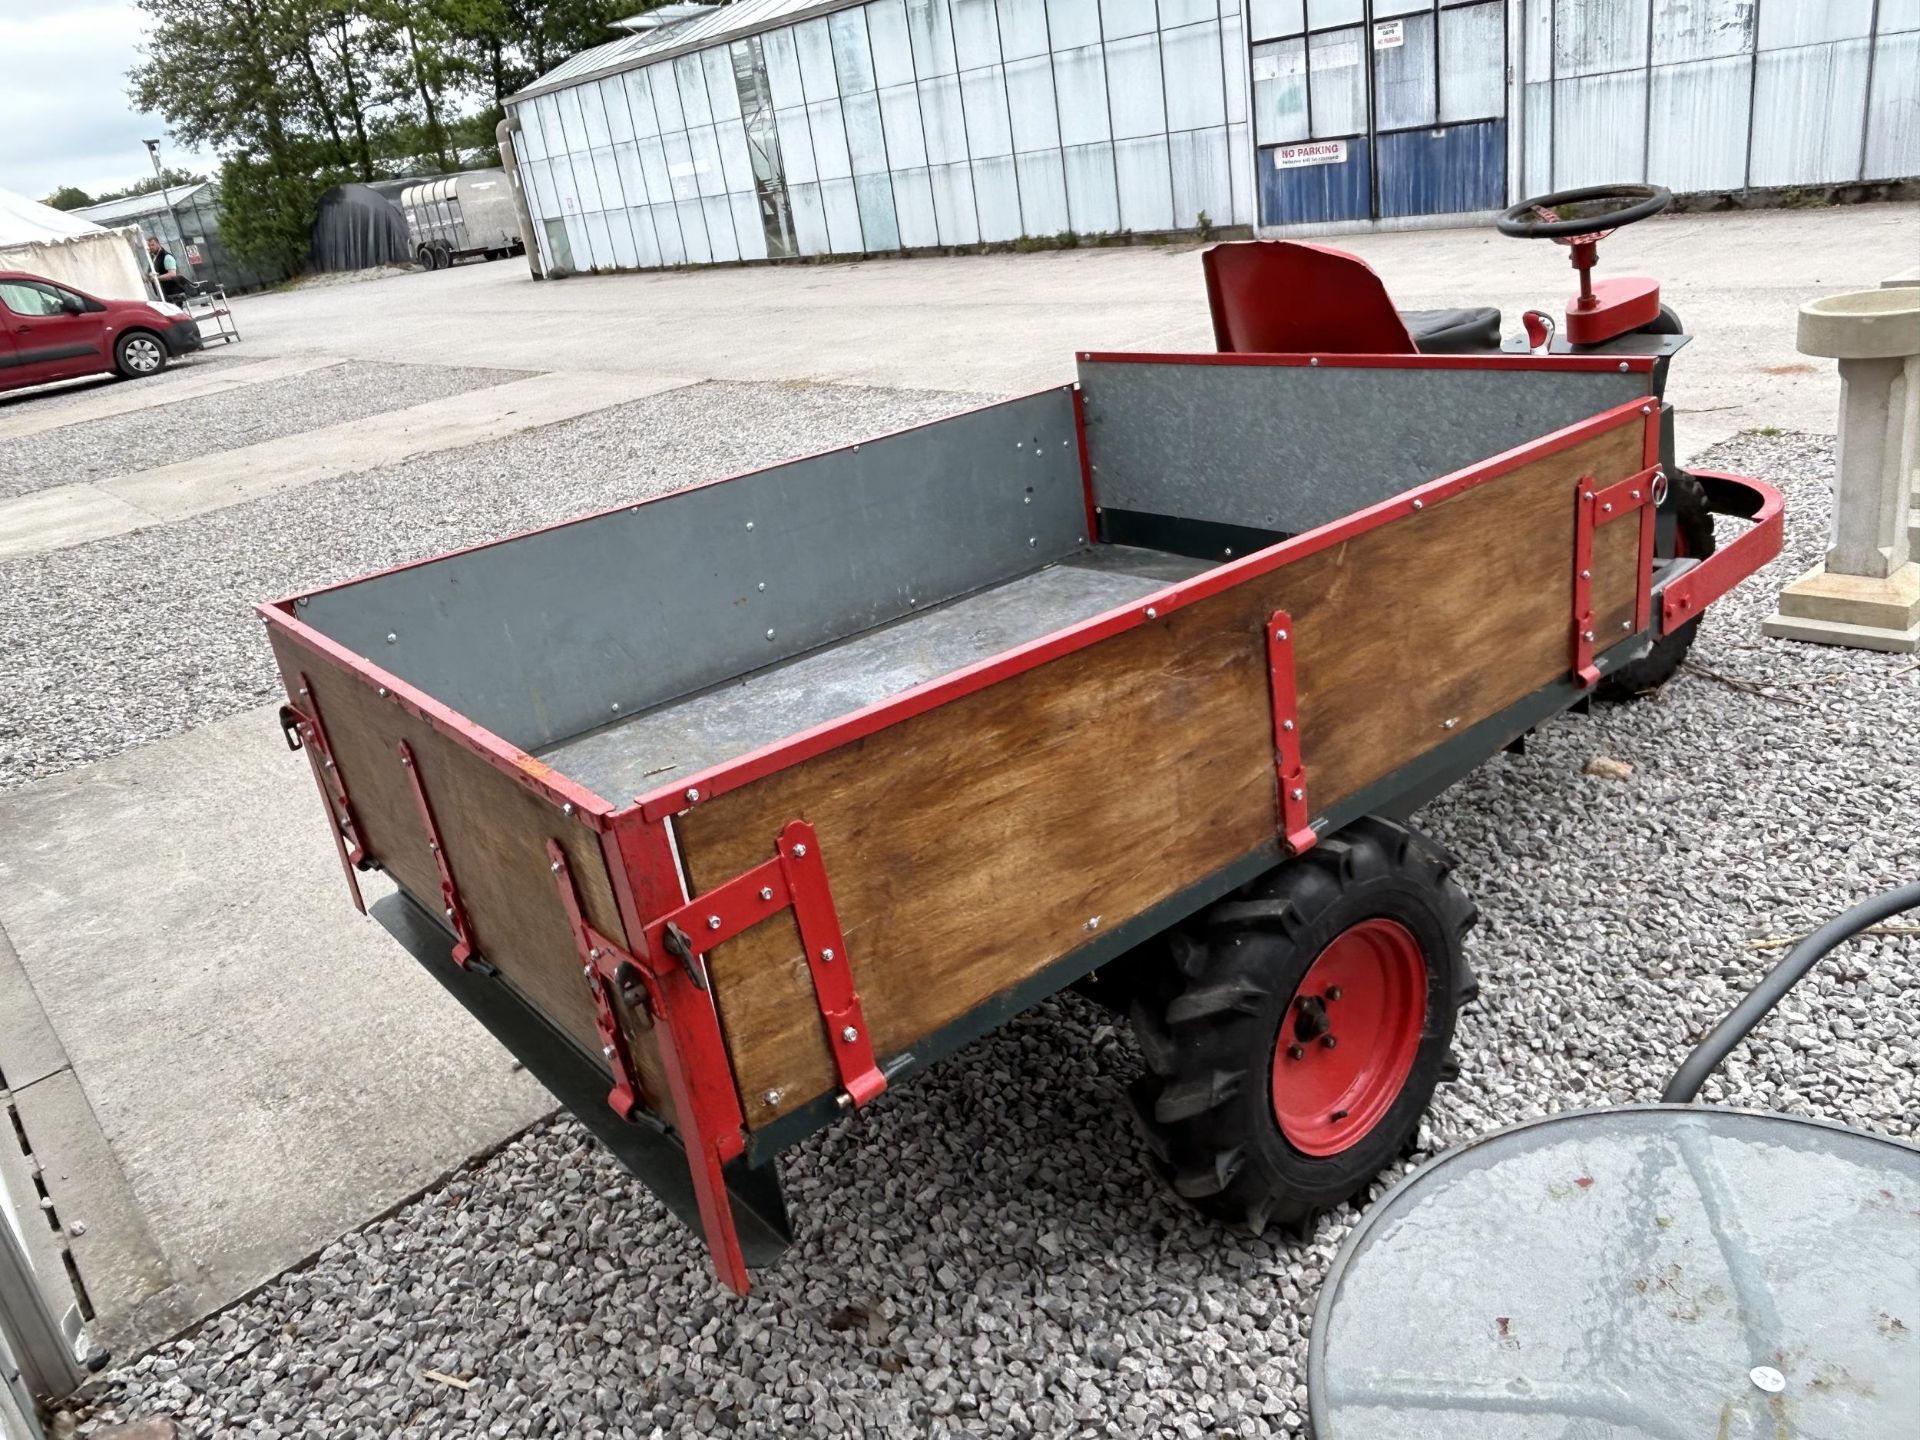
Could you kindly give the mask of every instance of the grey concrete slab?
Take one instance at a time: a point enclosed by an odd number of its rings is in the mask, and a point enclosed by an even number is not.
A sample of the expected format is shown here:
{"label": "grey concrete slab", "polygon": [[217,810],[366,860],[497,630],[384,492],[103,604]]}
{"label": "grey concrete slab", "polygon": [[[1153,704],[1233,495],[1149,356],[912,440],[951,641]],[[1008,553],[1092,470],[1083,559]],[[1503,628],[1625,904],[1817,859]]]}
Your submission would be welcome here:
{"label": "grey concrete slab", "polygon": [[6,934],[0,928],[0,1088],[22,1088],[66,1068],[69,1060]]}
{"label": "grey concrete slab", "polygon": [[[588,370],[653,371],[738,380],[808,379],[1011,393],[1071,379],[1076,349],[1213,349],[1198,250],[1184,245],[790,266],[728,267],[532,281],[523,265],[487,265],[245,298],[236,304],[254,353],[297,354],[313,348],[370,359]],[[1755,427],[1830,433],[1837,386],[1830,367],[1815,367],[1793,350],[1795,308],[1810,295],[1872,286],[1911,265],[1920,206],[1887,204],[1666,216],[1625,229],[1602,244],[1600,275],[1653,274],[1696,340],[1674,363],[1681,454]],[[1403,309],[1496,304],[1510,333],[1527,307],[1561,313],[1575,285],[1562,246],[1507,238],[1487,226],[1338,237],[1328,242],[1366,258]]]}
{"label": "grey concrete slab", "polygon": [[99,383],[77,392],[61,388],[32,392],[0,403],[0,438],[14,438],[233,390],[265,381],[289,378],[343,363],[339,357],[312,354],[285,356],[209,368],[203,373],[190,374],[158,384],[116,380]]}
{"label": "grey concrete slab", "polygon": [[[269,706],[0,798],[0,921],[71,1062],[73,1073],[190,1315],[204,1313],[241,1294],[549,1111],[552,1100],[372,923],[352,912],[302,759],[286,751]],[[82,1216],[110,1202],[111,1171],[76,1165],[63,1204]],[[73,1127],[53,1114],[38,1124],[54,1139]],[[113,1290],[115,1306],[138,1290]]]}
{"label": "grey concrete slab", "polygon": [[49,488],[0,503],[0,557],[39,553],[216,510],[313,481],[375,469],[428,453],[479,444],[677,387],[690,382],[667,376],[556,373],[538,375],[449,396],[402,409],[155,467],[112,479]]}

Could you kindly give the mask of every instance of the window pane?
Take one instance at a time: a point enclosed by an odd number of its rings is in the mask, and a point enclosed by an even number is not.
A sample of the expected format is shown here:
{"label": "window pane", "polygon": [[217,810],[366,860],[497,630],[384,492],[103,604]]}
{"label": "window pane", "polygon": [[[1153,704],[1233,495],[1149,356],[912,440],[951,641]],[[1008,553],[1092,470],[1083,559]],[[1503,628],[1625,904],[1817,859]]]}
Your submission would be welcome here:
{"label": "window pane", "polygon": [[1157,36],[1146,35],[1108,44],[1106,48],[1109,80],[1108,96],[1112,114],[1114,138],[1119,139],[1165,133],[1166,119]]}
{"label": "window pane", "polygon": [[720,150],[722,171],[727,191],[751,193],[755,189],[751,154],[745,126],[739,119],[718,124],[716,131]]}
{"label": "window pane", "polygon": [[[1644,5],[1595,5],[1582,0],[1556,0],[1553,29],[1555,76],[1570,77],[1645,67],[1648,39],[1648,7]],[[1779,0],[1768,0],[1769,8]]]}
{"label": "window pane", "polygon": [[[964,112],[961,103],[959,81],[951,75],[923,83],[920,87],[921,112],[929,161],[934,166],[966,161],[968,157]],[[939,193],[940,180],[935,176],[936,198]],[[967,207],[971,214],[971,200]]]}
{"label": "window pane", "polygon": [[783,109],[805,104],[805,94],[792,29],[771,30],[761,36],[765,67],[774,105]]}
{"label": "window pane", "polygon": [[1187,25],[1218,19],[1217,0],[1159,0],[1159,14],[1158,27],[1163,33]]}
{"label": "window pane", "polygon": [[1202,213],[1214,227],[1231,223],[1233,201],[1226,128],[1220,127],[1174,134],[1169,139],[1174,199],[1174,224],[1180,228],[1195,228]]}
{"label": "window pane", "polygon": [[1440,22],[1441,91],[1439,117],[1442,123],[1502,116],[1505,112],[1504,5],[1497,3],[1442,10]]}
{"label": "window pane", "polygon": [[1313,29],[1357,23],[1363,18],[1362,0],[1307,0],[1308,24]]}
{"label": "window pane", "polygon": [[835,67],[841,94],[859,94],[872,91],[876,85],[866,26],[866,12],[860,8],[835,13],[828,18]]}
{"label": "window pane", "polygon": [[1365,131],[1367,122],[1367,73],[1363,61],[1363,35],[1358,27],[1309,37],[1309,56],[1312,133],[1315,138],[1353,134]]}
{"label": "window pane", "polygon": [[673,60],[673,71],[683,115],[688,126],[712,123],[712,113],[706,90],[704,69],[697,54],[687,54]]}
{"label": "window pane", "polygon": [[817,181],[813,145],[806,112],[803,107],[775,110],[776,131],[783,160],[785,177],[790,182],[807,183]]}
{"label": "window pane", "polygon": [[806,106],[806,115],[814,150],[815,163],[819,177],[823,181],[849,177],[852,173],[850,157],[838,100],[830,100]]}
{"label": "window pane", "polygon": [[1082,235],[1108,234],[1119,230],[1120,224],[1115,172],[1111,144],[1102,143],[1066,148],[1063,153],[1068,199],[1070,228]]}
{"label": "window pane", "polygon": [[830,99],[839,94],[830,32],[826,19],[820,18],[793,27],[794,40],[805,93],[809,103]]}
{"label": "window pane", "polygon": [[705,73],[707,93],[715,121],[725,121],[739,118],[741,112],[731,46],[717,46],[701,52],[699,56]]}
{"label": "window pane", "polygon": [[1218,21],[1187,27],[1161,35],[1161,45],[1167,108],[1167,129],[1174,131],[1223,125],[1226,120]]}
{"label": "window pane", "polygon": [[1435,22],[1432,14],[1407,16],[1400,21],[1403,44],[1372,50],[1376,88],[1376,124],[1381,131],[1433,125],[1436,115],[1435,78]]}
{"label": "window pane", "polygon": [[880,91],[879,97],[890,167],[898,168],[920,167],[927,163],[918,89],[910,84]]}
{"label": "window pane", "polygon": [[963,71],[1001,62],[998,29],[998,19],[993,0],[949,0],[958,68]]}
{"label": "window pane", "polygon": [[1099,0],[1046,0],[1051,34],[1051,46],[1055,53],[1083,46],[1097,44],[1101,38]]}
{"label": "window pane", "polygon": [[713,125],[695,127],[689,131],[688,136],[697,190],[702,197],[721,195],[725,192],[726,186],[721,163],[718,139]]}
{"label": "window pane", "polygon": [[876,83],[881,88],[912,82],[915,77],[904,0],[881,0],[865,9]]}
{"label": "window pane", "polygon": [[1047,56],[1041,56],[1007,63],[1005,74],[1014,148],[1018,154],[1059,145],[1058,118],[1054,96],[1052,66]]}
{"label": "window pane", "polygon": [[950,245],[970,245],[979,242],[979,230],[975,211],[970,168],[965,163],[929,166],[929,177],[932,188],[940,243]]}
{"label": "window pane", "polygon": [[1303,0],[1251,0],[1251,36],[1256,40],[1299,34],[1304,28]]}
{"label": "window pane", "polygon": [[696,171],[689,139],[685,133],[662,136],[665,157],[673,195],[676,201],[691,201],[698,199],[699,191]]}
{"label": "window pane", "polygon": [[841,103],[848,151],[855,177],[884,173],[888,168],[888,156],[884,140],[879,100],[875,94],[845,97]]}
{"label": "window pane", "polygon": [[940,243],[936,216],[927,170],[923,166],[893,172],[893,187],[901,245],[908,248],[934,247]]}
{"label": "window pane", "polygon": [[870,251],[888,251],[900,248],[900,239],[890,179],[886,173],[869,175],[856,175],[854,182],[864,248]]}
{"label": "window pane", "polygon": [[637,138],[658,135],[658,124],[647,70],[628,71],[622,78],[626,87],[629,109]]}
{"label": "window pane", "polygon": [[606,114],[603,94],[598,83],[590,82],[568,93],[576,98],[584,118],[587,142],[590,147],[606,146],[613,142]]}
{"label": "window pane", "polygon": [[1434,0],[1373,0],[1373,15],[1375,20],[1419,12],[1432,12]]}
{"label": "window pane", "polygon": [[1102,47],[1094,45],[1054,55],[1054,76],[1058,94],[1057,104],[1063,144],[1072,145],[1109,139],[1111,133],[1107,103],[1106,79]]}
{"label": "window pane", "polygon": [[1024,231],[1030,235],[1054,235],[1069,229],[1070,224],[1061,159],[1059,151],[1051,149],[1040,153],[1016,156],[1015,161]]}
{"label": "window pane", "polygon": [[997,0],[1000,40],[1006,61],[1047,54],[1049,41],[1045,0]]}
{"label": "window pane", "polygon": [[[954,46],[946,0],[906,0],[908,28],[917,75],[922,79],[954,73],[956,68]],[[935,186],[938,199],[939,183],[936,177]],[[970,199],[967,208],[971,214]]]}
{"label": "window pane", "polygon": [[616,143],[632,140],[633,135],[632,122],[624,88],[619,78],[615,77],[598,82],[612,140]]}
{"label": "window pane", "polygon": [[[996,65],[961,74],[960,83],[967,128],[969,154],[974,159],[1011,154],[1012,145],[1004,81],[1000,67]],[[986,209],[981,210],[984,227]]]}
{"label": "window pane", "polygon": [[1100,0],[1101,21],[1105,40],[1110,44],[1116,39],[1152,32],[1156,27],[1155,0]]}
{"label": "window pane", "polygon": [[830,243],[834,254],[858,254],[863,248],[863,238],[855,187],[850,177],[836,180],[823,180],[820,189]]}
{"label": "window pane", "polygon": [[1010,155],[987,159],[976,159],[972,166],[975,200],[981,241],[1002,242],[1014,239],[1022,233],[1022,219],[1014,163]]}
{"label": "window pane", "polygon": [[656,111],[662,135],[686,128],[686,119],[680,101],[677,81],[670,63],[648,66]]}
{"label": "window pane", "polygon": [[1122,224],[1127,229],[1135,231],[1153,231],[1173,228],[1172,195],[1167,140],[1164,135],[1141,139],[1116,141],[1114,151]]}

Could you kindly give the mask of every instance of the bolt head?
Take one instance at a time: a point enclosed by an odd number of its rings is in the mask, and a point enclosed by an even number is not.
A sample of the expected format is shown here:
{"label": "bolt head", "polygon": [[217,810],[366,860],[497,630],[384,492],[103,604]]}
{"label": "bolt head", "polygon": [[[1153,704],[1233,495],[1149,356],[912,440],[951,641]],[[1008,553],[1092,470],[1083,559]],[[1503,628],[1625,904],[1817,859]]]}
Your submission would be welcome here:
{"label": "bolt head", "polygon": [[1300,1044],[1291,1044],[1288,1049],[1289,1058],[1297,1061],[1304,1058],[1305,1050]]}
{"label": "bolt head", "polygon": [[1412,503],[1412,507],[1415,511],[1424,509],[1424,502],[1419,499],[1415,499]]}
{"label": "bolt head", "polygon": [[594,976],[594,967],[589,964],[583,964],[583,974],[589,977]]}
{"label": "bolt head", "polygon": [[86,1234],[88,1227],[84,1221],[74,1221],[69,1224],[68,1229],[69,1235],[77,1238]]}
{"label": "bolt head", "polygon": [[1274,633],[1274,637],[1276,641],[1285,642],[1290,638],[1289,630],[1283,629],[1277,629]]}
{"label": "bolt head", "polygon": [[843,1029],[841,1033],[842,1039],[847,1043],[854,1043],[858,1038],[858,1032],[855,1027],[849,1025]]}
{"label": "bolt head", "polygon": [[1150,620],[1157,619],[1158,610],[1154,607],[1147,607],[1145,611],[1145,618]]}
{"label": "bolt head", "polygon": [[765,638],[769,641],[773,641],[776,637],[776,631],[773,629],[768,629],[765,633]]}
{"label": "bolt head", "polygon": [[762,886],[759,892],[759,898],[763,901],[772,901],[774,892],[771,887]]}
{"label": "bolt head", "polygon": [[754,528],[754,522],[750,520],[745,523],[745,529],[751,532]]}
{"label": "bolt head", "polygon": [[777,1089],[770,1089],[764,1093],[762,1098],[765,1105],[769,1107],[777,1106],[781,1098],[782,1092]]}
{"label": "bolt head", "polygon": [[1586,569],[1580,570],[1580,578],[1584,580],[1590,580],[1592,577],[1592,572]]}
{"label": "bolt head", "polygon": [[1611,514],[1613,510],[1613,506],[1610,502],[1602,503],[1602,513]]}
{"label": "bolt head", "polygon": [[597,959],[601,957],[601,950],[598,948],[590,948],[589,953],[589,957],[593,959]]}
{"label": "bolt head", "polygon": [[1101,921],[1101,917],[1096,915],[1089,918],[1084,927],[1089,931],[1094,931],[1099,928]]}
{"label": "bolt head", "polygon": [[386,642],[390,644],[397,643],[397,633],[393,632],[388,632],[386,636]]}
{"label": "bolt head", "polygon": [[1282,722],[1282,727],[1283,731],[1290,732],[1294,731],[1296,727],[1293,720],[1289,719]]}
{"label": "bolt head", "polygon": [[1640,489],[1636,488],[1630,490],[1630,498],[1637,501],[1641,499],[1642,493]]}
{"label": "bolt head", "polygon": [[1311,357],[1309,361],[1310,367],[1318,367],[1320,363],[1318,357]]}
{"label": "bolt head", "polygon": [[614,1046],[605,1044],[602,1048],[602,1053],[605,1058],[612,1059],[614,1054]]}
{"label": "bolt head", "polygon": [[388,690],[383,686],[377,688],[377,695],[382,698],[385,698],[388,694]]}
{"label": "bolt head", "polygon": [[554,861],[550,863],[550,872],[558,874],[562,869],[562,864],[558,861]]}
{"label": "bolt head", "polygon": [[836,953],[834,949],[830,948],[824,948],[821,953],[821,958],[824,963],[832,963],[836,957]]}
{"label": "bolt head", "polygon": [[1301,788],[1293,788],[1290,793],[1292,799],[1296,801],[1304,800],[1304,790]]}
{"label": "bolt head", "polygon": [[722,921],[720,916],[715,914],[707,916],[707,927],[711,930],[719,930],[722,926]]}
{"label": "bolt head", "polygon": [[561,808],[564,816],[572,816],[575,812],[575,806],[570,802],[565,802]]}
{"label": "bolt head", "polygon": [[808,853],[806,844],[796,844],[793,848],[793,854],[795,858],[804,858]]}
{"label": "bolt head", "polygon": [[684,793],[684,799],[689,803],[696,803],[700,798],[700,791],[696,788],[689,788]]}
{"label": "bolt head", "polygon": [[1335,985],[1328,988],[1325,994],[1325,999],[1329,1001],[1339,1001],[1343,996],[1343,991],[1342,987]]}
{"label": "bolt head", "polygon": [[1321,1037],[1320,1043],[1323,1048],[1331,1050],[1337,1047],[1337,1037],[1332,1034],[1326,1034]]}

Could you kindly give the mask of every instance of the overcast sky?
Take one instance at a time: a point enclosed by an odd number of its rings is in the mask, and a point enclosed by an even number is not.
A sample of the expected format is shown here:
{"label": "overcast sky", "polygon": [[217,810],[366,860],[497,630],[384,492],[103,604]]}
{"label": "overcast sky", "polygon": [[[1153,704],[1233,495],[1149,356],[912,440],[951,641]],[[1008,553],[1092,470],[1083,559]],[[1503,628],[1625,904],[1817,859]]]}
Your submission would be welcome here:
{"label": "overcast sky", "polygon": [[91,193],[123,187],[152,172],[142,139],[160,137],[164,162],[174,166],[210,172],[213,157],[176,147],[159,118],[135,111],[128,99],[126,73],[136,61],[143,17],[127,0],[0,0],[0,187],[39,200],[63,183],[76,185]]}

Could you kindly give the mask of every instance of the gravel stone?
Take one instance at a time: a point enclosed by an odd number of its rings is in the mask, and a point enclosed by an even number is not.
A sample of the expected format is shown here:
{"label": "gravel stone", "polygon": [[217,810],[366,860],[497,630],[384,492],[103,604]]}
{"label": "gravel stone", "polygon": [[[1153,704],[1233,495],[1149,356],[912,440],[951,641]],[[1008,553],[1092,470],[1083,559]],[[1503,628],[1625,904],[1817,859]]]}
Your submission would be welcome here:
{"label": "gravel stone", "polygon": [[345,362],[297,375],[19,437],[0,437],[0,500],[58,485],[123,475],[174,461],[195,458],[383,413],[459,393],[523,378],[530,372],[495,369]]}
{"label": "gravel stone", "polygon": [[932,419],[979,402],[965,395],[825,385],[708,383],[677,390],[486,445],[422,457],[385,469],[311,484],[186,520],[42,554],[0,560],[0,790],[88,763],[254,705],[281,693],[253,604],[378,569]]}
{"label": "gravel stone", "polygon": [[[149,1414],[174,1415],[196,1437],[304,1431],[354,1437],[791,1435],[1060,1436],[1299,1435],[1305,1426],[1307,1330],[1322,1278],[1358,1209],[1328,1213],[1305,1240],[1231,1233],[1194,1217],[1154,1182],[1124,1114],[1123,1090],[1140,1066],[1129,1028],[1070,993],[1042,1004],[783,1157],[798,1243],[742,1300],[719,1288],[697,1243],[569,1118],[546,1123],[180,1339],[94,1383],[92,1425]],[[1460,1080],[1443,1087],[1409,1162],[1523,1117],[1653,1097],[1683,1053],[1783,951],[1749,942],[1805,932],[1853,900],[1920,872],[1911,798],[1920,779],[1911,733],[1920,681],[1911,659],[1766,640],[1757,628],[1779,585],[1812,564],[1825,544],[1831,442],[1807,435],[1729,441],[1702,462],[1772,478],[1790,491],[1786,556],[1711,612],[1690,666],[1653,699],[1551,721],[1520,755],[1500,755],[1424,812],[1420,824],[1463,857],[1459,875],[1484,917],[1469,943],[1484,993],[1459,1026]],[[1883,935],[1855,941],[1799,988],[1706,1088],[1709,1101],[1807,1113],[1910,1139],[1920,1133],[1920,940]],[[311,522],[287,532],[273,511],[249,517],[270,569],[304,581],[365,566],[369,547],[417,552],[522,521],[487,509],[518,492],[477,456],[457,467],[380,478],[353,491],[363,522],[323,562],[301,557],[349,508],[324,492],[296,506]],[[734,390],[684,395],[638,453],[711,412],[710,445],[732,446],[799,400]],[[152,564],[152,597],[237,554],[201,539]],[[146,654],[199,637],[163,610]],[[98,745],[137,705],[74,730],[74,744]],[[806,444],[854,417],[836,408],[787,437]],[[1632,764],[1620,779],[1581,773],[1597,753]],[[258,674],[224,647],[205,662]],[[620,422],[649,426],[668,396]],[[427,1370],[477,1382],[466,1390],[424,1377]]]}

